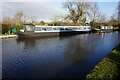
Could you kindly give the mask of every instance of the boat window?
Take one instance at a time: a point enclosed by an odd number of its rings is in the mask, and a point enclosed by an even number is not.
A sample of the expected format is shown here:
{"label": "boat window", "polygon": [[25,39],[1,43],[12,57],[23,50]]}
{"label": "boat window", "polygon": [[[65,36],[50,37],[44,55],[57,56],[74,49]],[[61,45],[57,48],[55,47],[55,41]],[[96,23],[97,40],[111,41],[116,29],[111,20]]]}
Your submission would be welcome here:
{"label": "boat window", "polygon": [[101,29],[104,29],[104,26],[101,26]]}
{"label": "boat window", "polygon": [[72,29],[75,30],[80,29],[75,27]]}
{"label": "boat window", "polygon": [[34,26],[32,25],[25,25],[25,30],[28,31],[34,31]]}
{"label": "boat window", "polygon": [[86,27],[83,28],[86,29]]}
{"label": "boat window", "polygon": [[82,27],[77,28],[80,30],[82,30]]}
{"label": "boat window", "polygon": [[88,29],[91,29],[91,27],[88,27]]}
{"label": "boat window", "polygon": [[41,27],[35,27],[35,31],[41,31]]}
{"label": "boat window", "polygon": [[53,30],[58,30],[55,28],[53,28]]}
{"label": "boat window", "polygon": [[51,31],[52,29],[52,27],[42,27],[42,30],[47,31]]}
{"label": "boat window", "polygon": [[82,28],[77,28],[80,30]]}
{"label": "boat window", "polygon": [[53,30],[64,30],[64,28],[60,27],[54,27]]}
{"label": "boat window", "polygon": [[60,28],[60,30],[64,30],[64,28]]}
{"label": "boat window", "polygon": [[42,28],[42,30],[46,31],[46,28]]}
{"label": "boat window", "polygon": [[107,29],[108,29],[107,25],[106,28]]}
{"label": "boat window", "polygon": [[73,30],[73,28],[71,27],[67,27],[69,28],[65,28],[65,30]]}

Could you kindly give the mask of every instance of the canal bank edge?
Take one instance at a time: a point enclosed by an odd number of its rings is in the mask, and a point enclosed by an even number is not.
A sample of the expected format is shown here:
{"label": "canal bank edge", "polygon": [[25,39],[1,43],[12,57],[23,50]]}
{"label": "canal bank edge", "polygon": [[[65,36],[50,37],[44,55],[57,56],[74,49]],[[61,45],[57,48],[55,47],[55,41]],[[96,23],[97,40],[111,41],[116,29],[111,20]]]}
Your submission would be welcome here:
{"label": "canal bank edge", "polygon": [[12,38],[17,38],[19,36],[17,35],[0,35],[0,39]]}
{"label": "canal bank edge", "polygon": [[120,80],[120,44],[114,48],[100,63],[98,63],[90,73],[86,75],[86,80],[92,80],[90,79],[95,80]]}

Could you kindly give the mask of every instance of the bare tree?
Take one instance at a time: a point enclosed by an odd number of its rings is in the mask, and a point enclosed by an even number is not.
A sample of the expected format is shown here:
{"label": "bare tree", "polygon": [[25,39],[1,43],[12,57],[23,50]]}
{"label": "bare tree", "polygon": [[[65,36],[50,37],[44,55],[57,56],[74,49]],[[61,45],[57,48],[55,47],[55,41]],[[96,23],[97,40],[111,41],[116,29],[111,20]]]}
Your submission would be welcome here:
{"label": "bare tree", "polygon": [[59,16],[58,15],[54,15],[51,20],[53,21],[51,22],[58,22],[59,20]]}
{"label": "bare tree", "polygon": [[2,22],[5,23],[9,22],[10,21],[10,17],[3,17]]}
{"label": "bare tree", "polygon": [[119,13],[119,7],[117,7],[114,11],[114,12],[110,18],[110,20],[117,20],[119,15],[118,11]]}
{"label": "bare tree", "polygon": [[13,23],[12,20],[12,18],[8,17],[3,17],[2,22],[2,24],[5,24],[9,27],[11,27]]}
{"label": "bare tree", "polygon": [[100,12],[99,11],[98,5],[96,3],[92,3],[90,7],[89,14],[90,12],[89,17],[92,22],[97,22],[99,17]]}
{"label": "bare tree", "polygon": [[28,18],[25,14],[22,19],[23,23],[27,23],[25,22],[29,19]]}
{"label": "bare tree", "polygon": [[108,22],[110,23],[108,24],[115,27],[119,25],[119,21],[118,16],[119,15],[118,12],[118,8],[116,8],[115,11],[110,18]]}
{"label": "bare tree", "polygon": [[8,17],[4,17],[2,18],[2,22],[1,26],[2,32],[3,34],[8,33],[10,34],[10,30],[13,25],[12,18]]}
{"label": "bare tree", "polygon": [[69,11],[69,15],[68,13],[67,17],[64,18],[67,19],[72,20],[74,24],[81,22],[84,18],[85,21],[86,15],[88,12],[88,8],[89,10],[90,3],[82,1],[83,2],[66,2],[63,4],[65,9],[66,7]]}
{"label": "bare tree", "polygon": [[31,23],[35,23],[37,20],[38,19],[34,16],[31,16],[30,19]]}
{"label": "bare tree", "polygon": [[91,21],[91,26],[94,27],[95,27],[96,22],[97,23],[101,23],[106,21],[106,17],[105,14],[101,13],[97,4],[98,3],[91,3],[90,10],[89,11],[90,15],[89,13],[89,18]]}
{"label": "bare tree", "polygon": [[17,11],[17,12],[14,16],[14,21],[17,23],[21,23],[19,24],[23,23],[23,21],[24,15],[22,11]]}
{"label": "bare tree", "polygon": [[51,20],[54,22],[64,21],[64,19],[63,15],[57,14],[53,16]]}
{"label": "bare tree", "polygon": [[35,16],[29,16],[31,17],[24,15],[25,14],[21,11],[16,11],[18,12],[14,15],[14,19],[13,17],[15,23],[20,24],[26,23],[27,20],[30,20],[32,22],[30,23],[35,23],[37,19]]}
{"label": "bare tree", "polygon": [[98,20],[99,23],[106,22],[106,15],[101,13],[100,15],[99,13]]}

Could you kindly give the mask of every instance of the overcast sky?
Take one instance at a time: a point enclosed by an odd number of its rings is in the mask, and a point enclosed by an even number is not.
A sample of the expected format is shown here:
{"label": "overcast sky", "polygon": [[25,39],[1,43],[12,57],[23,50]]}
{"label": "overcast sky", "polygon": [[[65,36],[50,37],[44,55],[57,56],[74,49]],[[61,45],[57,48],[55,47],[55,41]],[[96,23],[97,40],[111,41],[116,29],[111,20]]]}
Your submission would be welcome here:
{"label": "overcast sky", "polygon": [[[13,17],[16,12],[19,11],[23,11],[25,15],[30,16],[36,16],[38,20],[51,21],[51,18],[56,15],[65,15],[67,13],[66,9],[64,9],[62,4],[64,3],[62,2],[2,2],[2,17],[8,17],[6,16]],[[99,7],[102,12],[102,13],[106,14],[107,18],[111,16],[115,11],[115,9],[117,6],[117,2],[99,2],[97,3]],[[0,19],[1,21],[1,17]]]}

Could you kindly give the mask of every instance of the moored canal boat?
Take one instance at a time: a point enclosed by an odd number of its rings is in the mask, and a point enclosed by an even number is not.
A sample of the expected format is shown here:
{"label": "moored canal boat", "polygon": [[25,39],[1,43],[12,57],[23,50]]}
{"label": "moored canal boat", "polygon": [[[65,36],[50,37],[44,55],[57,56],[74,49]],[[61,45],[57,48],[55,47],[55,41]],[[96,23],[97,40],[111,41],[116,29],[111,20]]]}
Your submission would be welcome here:
{"label": "moored canal boat", "polygon": [[95,28],[91,31],[94,33],[103,33],[112,32],[116,30],[116,28],[115,30],[113,26],[99,26],[99,28]]}
{"label": "moored canal boat", "polygon": [[113,32],[113,26],[100,26],[100,31],[103,32]]}
{"label": "moored canal boat", "polygon": [[23,37],[25,38],[38,37],[44,37],[59,36],[74,35],[74,34],[85,33],[91,32],[91,26],[42,26],[30,24],[24,24],[23,26],[23,30],[21,30],[17,32],[19,38],[20,37],[24,38]]}

